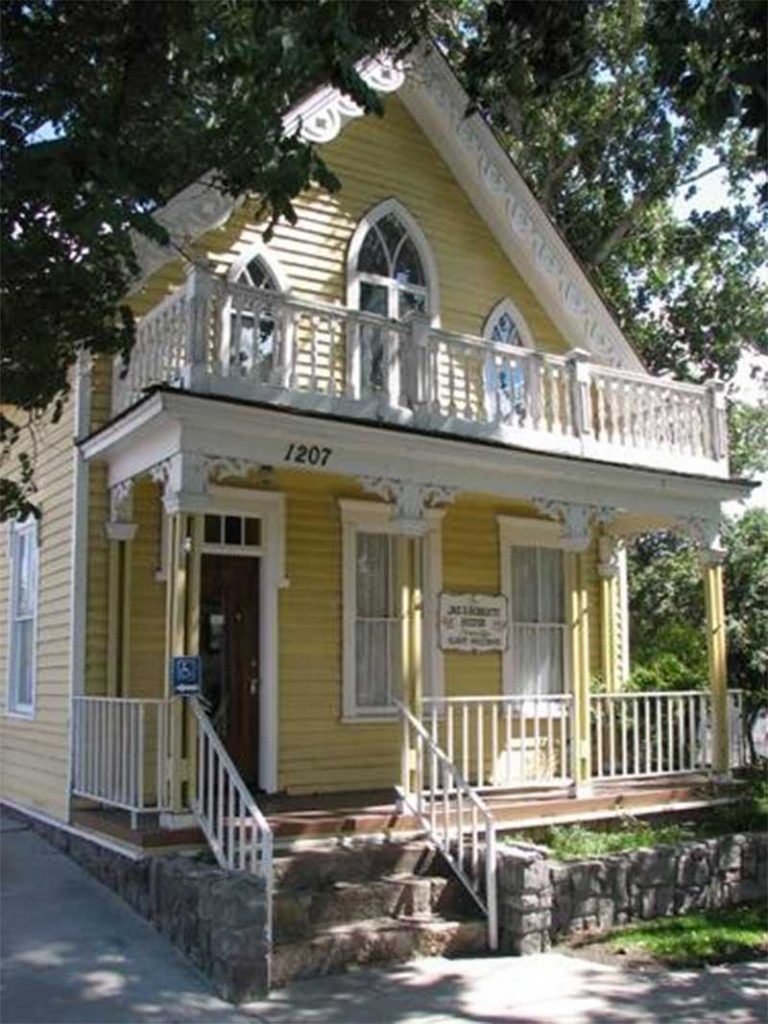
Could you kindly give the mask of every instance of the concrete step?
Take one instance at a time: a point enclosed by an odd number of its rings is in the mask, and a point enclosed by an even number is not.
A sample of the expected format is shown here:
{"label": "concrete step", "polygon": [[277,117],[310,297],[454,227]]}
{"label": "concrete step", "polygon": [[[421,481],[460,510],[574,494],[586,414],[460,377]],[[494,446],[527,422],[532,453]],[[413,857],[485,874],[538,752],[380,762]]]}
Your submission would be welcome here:
{"label": "concrete step", "polygon": [[274,861],[274,880],[276,889],[287,888],[318,888],[338,882],[360,882],[400,873],[423,876],[429,874],[446,874],[447,870],[438,852],[427,843],[413,842],[362,842],[346,846],[332,845],[302,850],[276,857]]}
{"label": "concrete step", "polygon": [[363,920],[388,917],[426,920],[436,914],[446,917],[471,916],[476,912],[472,901],[458,880],[438,877],[422,877],[400,874],[362,882],[336,882],[321,888],[280,889],[276,892],[273,907],[273,928],[276,942],[301,940],[325,928]]}
{"label": "concrete step", "polygon": [[282,986],[292,979],[318,976],[345,971],[351,966],[377,962],[400,962],[416,956],[467,955],[483,951],[486,947],[486,926],[485,921],[405,918],[395,919],[384,917],[328,927],[308,939],[275,945],[272,956],[271,978],[273,986]]}

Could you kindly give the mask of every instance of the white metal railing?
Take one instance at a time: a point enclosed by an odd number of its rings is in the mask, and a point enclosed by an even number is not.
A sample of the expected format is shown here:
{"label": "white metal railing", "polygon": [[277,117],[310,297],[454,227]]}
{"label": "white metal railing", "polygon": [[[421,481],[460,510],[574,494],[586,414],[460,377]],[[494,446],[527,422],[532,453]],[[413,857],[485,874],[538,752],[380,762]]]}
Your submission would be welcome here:
{"label": "white metal railing", "polygon": [[114,377],[113,414],[117,414],[135,402],[147,387],[160,383],[194,388],[204,380],[223,393],[286,404],[334,403],[346,413],[366,417],[387,415],[472,436],[479,433],[535,448],[608,459],[620,457],[640,464],[676,466],[681,457],[701,472],[724,475],[728,467],[724,393],[717,385],[696,386],[595,364],[582,350],[559,356],[436,329],[421,315],[399,322],[337,305],[297,300],[285,294],[249,288],[194,267],[186,283],[140,320],[129,366],[124,372],[118,356]]}
{"label": "white metal railing", "polygon": [[169,807],[169,704],[164,700],[74,696],[73,701],[73,794],[131,811],[134,821],[136,814],[164,810]]}
{"label": "white metal railing", "polygon": [[475,789],[467,782],[458,768],[428,733],[423,724],[400,702],[396,702],[402,723],[402,798],[407,807],[418,819],[430,838],[441,851],[451,867],[487,916],[489,949],[495,950],[498,946],[498,919],[496,863],[496,826],[491,812]]}
{"label": "white metal railing", "polygon": [[[594,778],[624,778],[685,773],[707,770],[712,766],[714,725],[711,694],[703,691],[671,691],[665,692],[619,693],[592,695],[590,699],[591,743]],[[728,693],[728,734],[731,768],[745,764],[745,754],[741,690]]]}
{"label": "white metal railing", "polygon": [[433,741],[444,749],[449,759],[459,767],[464,778],[479,790],[532,785],[567,785],[572,781],[571,758],[573,699],[571,695],[557,695],[450,697],[424,698],[424,722]]}
{"label": "white metal railing", "polygon": [[195,723],[196,749],[196,783],[191,801],[192,809],[219,863],[223,868],[251,873],[263,877],[266,883],[270,922],[271,916],[273,835],[271,827],[258,807],[216,732],[211,721],[196,698],[189,701]]}

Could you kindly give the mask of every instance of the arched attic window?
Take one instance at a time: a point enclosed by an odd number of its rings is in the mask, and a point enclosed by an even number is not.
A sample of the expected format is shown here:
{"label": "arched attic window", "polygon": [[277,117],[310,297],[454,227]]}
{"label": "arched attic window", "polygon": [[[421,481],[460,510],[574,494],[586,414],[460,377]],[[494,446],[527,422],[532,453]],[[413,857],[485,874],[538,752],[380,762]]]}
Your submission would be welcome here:
{"label": "arched attic window", "polygon": [[[401,321],[414,314],[426,316],[434,327],[440,325],[437,310],[437,274],[433,256],[425,235],[415,220],[397,200],[389,199],[378,205],[361,220],[351,240],[348,255],[348,306],[392,320]],[[369,324],[365,324],[356,343],[359,347],[352,355],[352,364],[360,366],[360,385],[363,392],[390,392],[389,397],[397,402],[401,396],[392,394],[392,388],[400,388],[393,375],[394,362],[387,354],[389,338],[394,332]]]}
{"label": "arched attic window", "polygon": [[520,354],[507,352],[506,347],[535,349],[532,335],[521,313],[509,298],[503,298],[493,308],[486,319],[483,330],[483,338],[499,347],[497,356],[486,364],[486,406],[489,419],[513,425],[523,425],[528,415],[528,377],[526,373],[525,360]]}
{"label": "arched attic window", "polygon": [[[226,321],[228,356],[225,360],[231,371],[243,376],[254,377],[259,383],[278,384],[281,333],[270,296],[255,298],[236,290],[231,297]],[[229,276],[231,282],[257,291],[278,293],[287,290],[283,277],[261,252],[250,253],[232,266]]]}

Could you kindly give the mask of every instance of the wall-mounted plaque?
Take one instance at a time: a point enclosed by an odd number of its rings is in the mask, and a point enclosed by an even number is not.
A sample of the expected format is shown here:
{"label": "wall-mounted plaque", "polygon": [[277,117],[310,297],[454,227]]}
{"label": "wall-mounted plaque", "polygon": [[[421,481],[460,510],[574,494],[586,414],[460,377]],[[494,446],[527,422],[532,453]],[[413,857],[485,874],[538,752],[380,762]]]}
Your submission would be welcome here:
{"label": "wall-mounted plaque", "polygon": [[506,649],[508,624],[507,601],[503,595],[441,593],[440,598],[439,620],[440,628],[440,649],[472,652],[502,651]]}

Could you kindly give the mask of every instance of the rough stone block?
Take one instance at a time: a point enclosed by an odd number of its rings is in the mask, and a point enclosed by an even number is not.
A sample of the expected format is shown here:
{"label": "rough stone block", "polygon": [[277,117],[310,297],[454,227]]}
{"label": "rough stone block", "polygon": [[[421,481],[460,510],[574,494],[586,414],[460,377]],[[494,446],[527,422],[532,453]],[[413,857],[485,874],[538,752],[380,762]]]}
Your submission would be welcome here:
{"label": "rough stone block", "polygon": [[709,850],[706,844],[687,844],[679,858],[677,868],[677,884],[686,887],[699,887],[706,884],[709,880],[711,875],[711,868]]}
{"label": "rough stone block", "polygon": [[575,902],[594,896],[600,896],[604,894],[607,875],[606,864],[601,860],[575,861],[571,866],[571,882],[573,889],[573,897]]}
{"label": "rough stone block", "polygon": [[675,889],[671,886],[659,886],[641,891],[640,916],[644,919],[667,916],[674,914],[675,902]]}
{"label": "rough stone block", "polygon": [[631,871],[631,884],[644,888],[672,885],[676,879],[677,853],[674,847],[663,846],[652,850],[641,850],[634,855]]}

